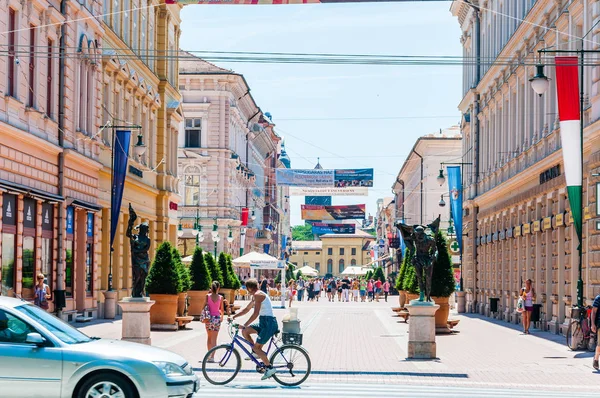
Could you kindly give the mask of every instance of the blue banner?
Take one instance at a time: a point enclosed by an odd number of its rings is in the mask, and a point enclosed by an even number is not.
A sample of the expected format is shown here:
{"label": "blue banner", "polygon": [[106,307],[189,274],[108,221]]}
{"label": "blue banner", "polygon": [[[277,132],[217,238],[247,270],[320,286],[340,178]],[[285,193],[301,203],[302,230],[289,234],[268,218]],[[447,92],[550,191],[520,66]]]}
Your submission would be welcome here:
{"label": "blue banner", "polygon": [[94,214],[92,213],[88,213],[87,216],[87,236],[91,238],[94,236]]}
{"label": "blue banner", "polygon": [[332,224],[320,223],[316,222],[312,224],[312,233],[317,235],[332,234],[354,234],[356,231],[354,224]]}
{"label": "blue banner", "polygon": [[373,187],[374,174],[374,170],[372,169],[336,169],[334,175],[334,181],[335,187]]}
{"label": "blue banner", "polygon": [[125,181],[127,170],[128,156],[128,152],[130,145],[131,131],[121,130],[117,130],[115,136],[113,148],[113,178],[111,196],[111,224],[110,247],[112,248],[117,228],[120,213]]}
{"label": "blue banner", "polygon": [[72,206],[68,206],[66,210],[66,230],[67,234],[74,234],[74,207]]}
{"label": "blue banner", "polygon": [[285,235],[282,236],[281,249],[281,259],[285,260],[285,255],[287,247],[287,238],[289,238]]}
{"label": "blue banner", "polygon": [[270,248],[270,244],[264,244],[263,246],[263,250],[265,254],[269,254]]}
{"label": "blue banner", "polygon": [[450,202],[453,219],[456,231],[456,239],[459,245],[459,249],[462,254],[462,223],[463,213],[462,202],[463,198],[462,189],[461,168],[458,166],[447,166],[448,178],[448,183],[450,194]]}

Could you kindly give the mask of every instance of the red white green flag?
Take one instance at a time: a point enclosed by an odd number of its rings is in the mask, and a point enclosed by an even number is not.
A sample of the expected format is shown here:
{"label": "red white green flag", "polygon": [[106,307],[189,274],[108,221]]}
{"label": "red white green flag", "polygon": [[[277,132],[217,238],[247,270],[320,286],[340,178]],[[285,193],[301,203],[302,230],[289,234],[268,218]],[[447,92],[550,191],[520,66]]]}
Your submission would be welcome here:
{"label": "red white green flag", "polygon": [[565,174],[568,196],[575,227],[580,244],[582,240],[582,156],[583,156],[581,130],[578,65],[579,63],[578,57],[556,57],[556,79],[559,113],[561,139]]}

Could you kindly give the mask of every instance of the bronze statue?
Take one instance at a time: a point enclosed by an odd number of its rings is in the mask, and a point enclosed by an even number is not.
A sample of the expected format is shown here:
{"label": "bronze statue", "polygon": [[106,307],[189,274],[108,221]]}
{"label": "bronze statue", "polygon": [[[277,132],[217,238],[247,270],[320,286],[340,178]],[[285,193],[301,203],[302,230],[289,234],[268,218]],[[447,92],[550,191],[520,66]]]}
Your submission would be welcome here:
{"label": "bronze statue", "polygon": [[[432,301],[430,296],[433,271],[433,264],[437,259],[438,253],[434,235],[438,232],[440,221],[440,216],[435,221],[426,226],[417,225],[411,226],[401,223],[396,225],[400,230],[404,241],[407,247],[414,255],[412,262],[415,269],[419,285],[420,293],[419,301]],[[426,228],[431,229],[431,233],[427,233]]]}
{"label": "bronze statue", "polygon": [[151,243],[148,236],[149,226],[145,221],[134,228],[139,230],[139,234],[132,234],[134,223],[138,217],[130,203],[129,205],[129,211],[130,215],[126,235],[130,240],[130,244],[132,261],[132,297],[144,297],[146,279],[150,265],[150,261],[148,253]]}

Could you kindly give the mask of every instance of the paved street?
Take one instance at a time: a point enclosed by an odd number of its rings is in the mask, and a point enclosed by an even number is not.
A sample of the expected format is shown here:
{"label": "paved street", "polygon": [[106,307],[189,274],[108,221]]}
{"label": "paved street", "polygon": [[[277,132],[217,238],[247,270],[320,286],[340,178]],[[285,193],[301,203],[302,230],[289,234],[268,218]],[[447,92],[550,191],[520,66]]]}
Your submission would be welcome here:
{"label": "paved street", "polygon": [[[417,397],[424,386],[457,388],[456,393],[464,397],[463,388],[471,388],[470,393],[484,389],[492,393],[494,389],[519,389],[526,385],[533,391],[567,391],[590,392],[590,387],[600,386],[600,374],[594,373],[591,364],[591,353],[570,351],[566,348],[563,337],[533,330],[533,335],[524,335],[515,327],[474,315],[451,315],[455,319],[459,319],[458,333],[437,337],[438,360],[430,361],[406,360],[406,354],[408,325],[392,317],[391,307],[396,305],[398,297],[392,297],[389,303],[331,303],[325,302],[293,304],[298,307],[304,336],[304,346],[310,353],[313,371],[308,381],[301,389],[298,396],[315,396],[313,388],[324,392],[332,385],[353,391],[369,391],[370,384],[389,385],[401,384]],[[184,356],[201,373],[199,361],[206,351],[204,326],[194,321],[191,330],[175,332],[152,332],[153,345],[171,350]],[[201,385],[209,392],[216,388],[228,396],[235,396],[237,390],[267,386],[261,393],[278,395],[275,382],[261,382],[259,375],[254,372],[250,362],[244,361],[243,368],[234,383],[238,388],[208,386],[204,380]],[[120,321],[106,323],[100,322],[82,327],[87,334],[118,339],[120,332]],[[218,342],[227,342],[228,335],[223,328]],[[275,312],[280,320],[287,311],[280,309]],[[355,389],[347,386],[364,384],[368,386]]]}

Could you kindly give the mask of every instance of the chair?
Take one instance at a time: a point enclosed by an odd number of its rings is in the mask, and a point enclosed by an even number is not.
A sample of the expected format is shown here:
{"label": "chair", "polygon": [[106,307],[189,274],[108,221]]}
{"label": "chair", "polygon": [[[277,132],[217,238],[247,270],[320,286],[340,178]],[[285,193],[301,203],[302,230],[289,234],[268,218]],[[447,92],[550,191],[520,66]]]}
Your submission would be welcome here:
{"label": "chair", "polygon": [[241,299],[246,300],[248,295],[248,291],[244,289],[240,289],[237,291],[237,295],[238,299]]}

